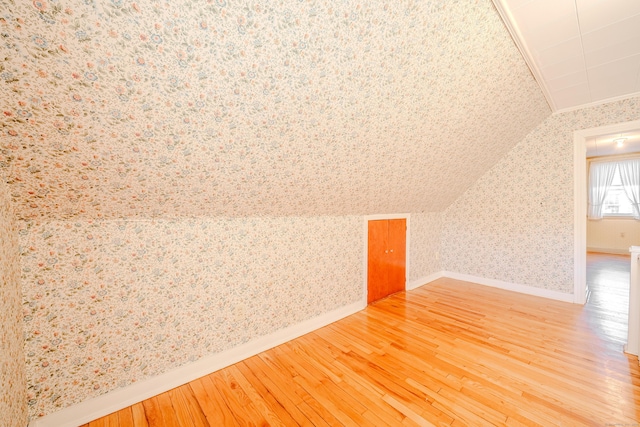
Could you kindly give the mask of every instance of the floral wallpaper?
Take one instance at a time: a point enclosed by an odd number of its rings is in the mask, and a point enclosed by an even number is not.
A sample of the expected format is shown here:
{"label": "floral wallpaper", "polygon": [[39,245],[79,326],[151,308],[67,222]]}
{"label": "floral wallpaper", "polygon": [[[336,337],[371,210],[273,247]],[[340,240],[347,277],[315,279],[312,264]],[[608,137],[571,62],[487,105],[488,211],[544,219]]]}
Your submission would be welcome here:
{"label": "floral wallpaper", "polygon": [[214,0],[0,0],[1,55],[0,74],[0,174],[10,185],[10,193],[21,218],[37,220],[177,217],[338,215],[441,211],[549,114],[550,109],[490,0],[439,0],[394,2],[326,1],[322,0],[269,2]]}
{"label": "floral wallpaper", "polygon": [[444,270],[548,289],[568,293],[573,293],[573,226],[573,131],[640,119],[640,97],[627,100],[550,116],[526,137],[443,213],[442,249]]}
{"label": "floral wallpaper", "polygon": [[10,208],[9,196],[6,190],[6,184],[0,182],[0,386],[0,427],[25,427],[28,421],[25,394],[25,388],[26,380],[24,362],[19,263],[18,239],[13,209]]}
{"label": "floral wallpaper", "polygon": [[416,280],[438,269],[437,238],[440,213],[551,113],[547,104],[490,0],[371,2],[318,0],[275,2],[212,0],[0,0],[0,110],[0,177],[5,183],[19,223],[29,414],[40,416],[358,300],[362,289],[362,215],[417,211],[409,277]]}
{"label": "floral wallpaper", "polygon": [[409,269],[407,276],[407,282],[409,283],[440,272],[442,269],[440,263],[441,240],[442,220],[442,213],[419,213],[410,215],[410,250],[409,254],[410,258]]}
{"label": "floral wallpaper", "polygon": [[56,221],[40,224],[23,222],[19,231],[22,256],[26,365],[28,381],[28,403],[31,415],[37,417],[196,360],[206,355],[222,351],[362,299],[362,217],[318,217],[314,218],[268,218],[153,220],[103,220],[88,222]]}

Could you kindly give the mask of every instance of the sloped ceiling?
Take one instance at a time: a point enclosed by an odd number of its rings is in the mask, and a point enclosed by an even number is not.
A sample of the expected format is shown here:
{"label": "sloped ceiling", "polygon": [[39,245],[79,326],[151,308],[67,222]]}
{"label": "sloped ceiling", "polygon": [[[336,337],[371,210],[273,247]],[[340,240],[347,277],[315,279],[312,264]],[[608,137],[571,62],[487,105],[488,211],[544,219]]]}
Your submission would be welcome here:
{"label": "sloped ceiling", "polygon": [[50,0],[0,0],[1,26],[0,98],[2,103],[0,168],[21,219],[50,219],[143,217],[355,214],[442,211],[551,111],[490,0],[407,2],[256,1]]}
{"label": "sloped ceiling", "polygon": [[494,0],[547,96],[548,101],[554,110],[561,110],[581,108],[587,105],[612,101],[640,95],[640,1],[636,0]]}

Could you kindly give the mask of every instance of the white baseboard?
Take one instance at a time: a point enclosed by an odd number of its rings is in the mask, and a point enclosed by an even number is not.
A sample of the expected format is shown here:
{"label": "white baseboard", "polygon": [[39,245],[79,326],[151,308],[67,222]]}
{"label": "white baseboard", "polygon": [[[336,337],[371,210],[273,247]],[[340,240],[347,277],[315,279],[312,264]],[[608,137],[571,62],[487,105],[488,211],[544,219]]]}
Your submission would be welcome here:
{"label": "white baseboard", "polygon": [[629,248],[622,249],[600,248],[591,247],[587,247],[587,252],[593,252],[609,254],[615,254],[628,255],[630,251],[629,252]]}
{"label": "white baseboard", "polygon": [[165,373],[110,392],[98,397],[90,399],[37,419],[31,421],[29,427],[76,427],[172,389],[226,367],[339,320],[366,308],[366,301],[362,300],[351,304],[275,332],[271,334],[223,352],[207,356],[195,362],[180,367]]}
{"label": "white baseboard", "polygon": [[406,288],[406,290],[412,290],[431,282],[442,277],[444,277],[442,271],[439,272],[417,279],[407,283]]}
{"label": "white baseboard", "polygon": [[[243,360],[332,323],[366,308],[366,301],[362,300],[292,326],[223,352],[207,356],[197,361],[180,367],[168,372],[110,392],[98,397],[90,399],[37,419],[31,421],[28,427],[76,427],[177,387]],[[445,277],[540,297],[567,302],[573,302],[573,294],[567,294],[555,291],[459,273],[442,271],[408,282],[405,290],[412,290],[440,278]]]}
{"label": "white baseboard", "polygon": [[445,277],[465,281],[502,289],[545,298],[566,302],[574,303],[574,295],[551,290],[507,282],[494,279],[490,279],[459,273],[444,271],[442,276]]}

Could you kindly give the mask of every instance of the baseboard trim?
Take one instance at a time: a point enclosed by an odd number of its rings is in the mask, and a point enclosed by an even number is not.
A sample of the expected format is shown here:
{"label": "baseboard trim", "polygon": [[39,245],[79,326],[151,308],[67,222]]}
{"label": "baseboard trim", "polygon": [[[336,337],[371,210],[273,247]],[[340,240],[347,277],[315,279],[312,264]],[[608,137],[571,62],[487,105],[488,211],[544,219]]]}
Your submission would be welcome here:
{"label": "baseboard trim", "polygon": [[87,400],[59,411],[31,421],[28,427],[76,427],[172,389],[226,367],[332,323],[364,309],[367,305],[365,299],[351,304],[275,332],[271,334],[222,352],[208,356],[160,375],[147,379],[123,388],[117,389],[98,397]]}
{"label": "baseboard trim", "polygon": [[529,295],[541,297],[564,302],[574,303],[574,295],[546,289],[492,279],[452,272],[444,271],[442,276],[445,277],[465,281],[516,292]]}
{"label": "baseboard trim", "polygon": [[629,252],[629,248],[624,249],[620,249],[602,248],[587,247],[587,252],[593,252],[609,254],[613,254],[628,255],[630,251]]}
{"label": "baseboard trim", "polygon": [[440,278],[444,277],[442,271],[440,271],[424,277],[408,282],[406,286],[406,290],[413,290],[424,285]]}

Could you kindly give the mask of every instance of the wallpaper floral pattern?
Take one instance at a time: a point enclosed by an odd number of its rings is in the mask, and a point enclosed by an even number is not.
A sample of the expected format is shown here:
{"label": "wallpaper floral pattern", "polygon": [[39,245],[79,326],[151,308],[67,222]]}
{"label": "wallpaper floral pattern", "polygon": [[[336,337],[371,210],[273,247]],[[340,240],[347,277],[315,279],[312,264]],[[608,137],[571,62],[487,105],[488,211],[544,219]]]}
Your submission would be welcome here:
{"label": "wallpaper floral pattern", "polygon": [[0,74],[0,173],[10,184],[12,198],[22,218],[45,219],[156,217],[336,215],[441,211],[551,112],[490,0],[439,0],[396,2],[322,1],[135,0],[0,0],[1,55]]}
{"label": "wallpaper floral pattern", "polygon": [[270,218],[155,220],[135,221],[100,220],[86,223],[57,221],[41,224],[24,222],[19,232],[22,255],[26,365],[28,381],[28,402],[31,416],[41,416],[67,406],[230,348],[362,299],[362,219],[358,217],[322,217],[318,218]]}
{"label": "wallpaper floral pattern", "polygon": [[407,282],[410,283],[440,272],[442,269],[440,264],[439,255],[441,247],[442,213],[420,213],[410,215],[410,259],[409,270],[407,274]]}
{"label": "wallpaper floral pattern", "polygon": [[550,116],[524,139],[443,213],[442,249],[444,270],[569,293],[573,292],[574,261],[573,256],[573,131],[640,119],[640,97],[627,100]]}
{"label": "wallpaper floral pattern", "polygon": [[246,341],[357,300],[362,292],[362,217],[350,216],[417,211],[409,277],[419,279],[437,268],[434,252],[439,215],[426,214],[443,210],[550,113],[543,96],[489,0],[381,2],[177,0],[0,0],[0,55],[0,177],[8,183],[10,197],[19,218],[29,412],[39,416]]}
{"label": "wallpaper floral pattern", "polygon": [[6,188],[6,184],[0,182],[0,386],[0,427],[25,427],[27,423],[27,407],[25,397],[26,379],[24,363],[22,322],[18,241],[15,217]]}

